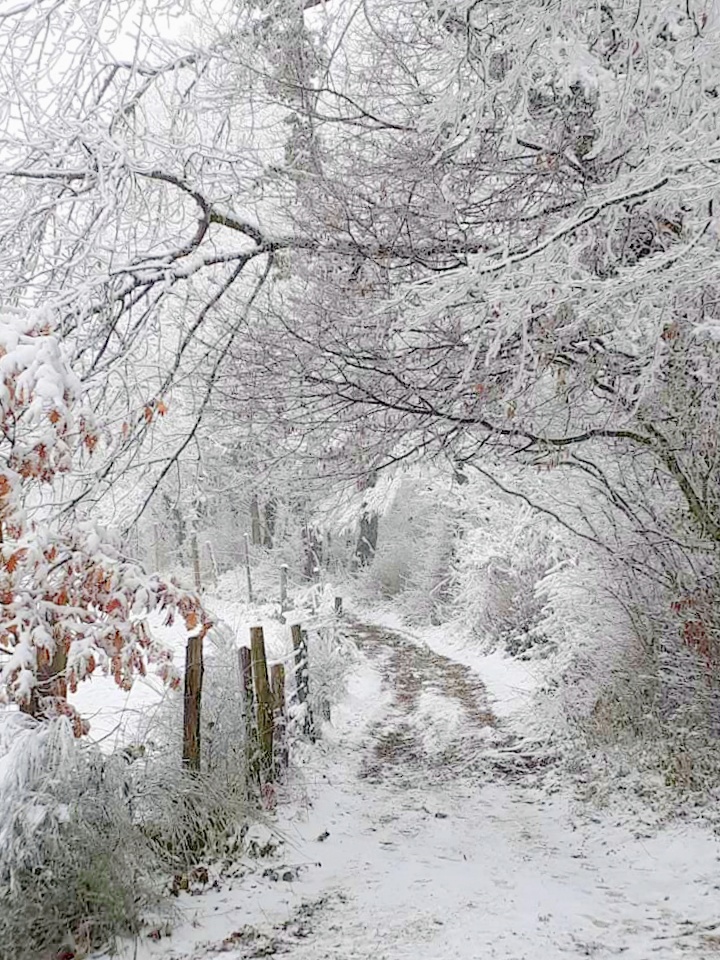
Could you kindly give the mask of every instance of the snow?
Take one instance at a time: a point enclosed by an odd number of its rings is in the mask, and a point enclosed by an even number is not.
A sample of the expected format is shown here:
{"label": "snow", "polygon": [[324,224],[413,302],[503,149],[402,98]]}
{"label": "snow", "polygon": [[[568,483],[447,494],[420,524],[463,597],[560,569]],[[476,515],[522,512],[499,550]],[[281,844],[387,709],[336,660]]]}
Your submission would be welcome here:
{"label": "snow", "polygon": [[129,691],[122,690],[111,677],[96,673],[79,684],[77,692],[69,696],[69,700],[90,724],[89,737],[109,751],[127,744],[143,740],[155,710],[169,693],[160,679],[152,676],[137,677]]}
{"label": "snow", "polygon": [[418,733],[422,741],[422,746],[427,753],[441,753],[459,732],[462,726],[463,712],[460,705],[434,692],[423,691],[419,696],[417,705],[414,711],[413,723],[418,729]]}
{"label": "snow", "polygon": [[[277,819],[259,830],[260,839],[274,838],[278,850],[264,859],[248,859],[239,875],[219,877],[216,888],[180,896],[172,936],[127,943],[120,956],[139,960],[282,955],[291,960],[557,960],[570,957],[622,957],[635,960],[709,956],[717,946],[717,839],[696,824],[677,824],[650,832],[576,806],[569,792],[550,793],[539,778],[494,762],[512,757],[506,726],[480,711],[475,721],[442,679],[458,677],[455,660],[425,657],[422,644],[382,627],[356,628],[361,650],[344,699],[317,746],[301,751],[290,783],[281,789]],[[495,657],[497,701],[510,707],[515,682],[504,664]],[[447,759],[458,746],[467,763]],[[474,674],[468,669],[459,675],[469,684]]]}
{"label": "snow", "polygon": [[[69,694],[68,698],[83,718],[90,723],[89,737],[109,752],[118,747],[144,740],[151,725],[153,715],[166,696],[180,696],[168,690],[158,677],[150,674],[146,677],[136,676],[130,691],[124,691],[111,676],[102,674],[98,671],[78,684],[77,692]],[[165,645],[173,652],[175,665],[182,671],[184,665],[184,657],[187,635],[182,619],[178,619],[171,627],[166,626],[161,615],[151,614],[148,621],[153,637]]]}
{"label": "snow", "polygon": [[535,665],[530,662],[515,659],[498,650],[486,655],[482,655],[466,648],[460,648],[458,660],[476,669],[489,690],[494,711],[498,717],[505,718],[525,715],[530,701],[540,682],[540,676]]}
{"label": "snow", "polygon": [[374,607],[372,611],[373,622],[386,626],[413,642],[420,642],[437,652],[445,655],[473,670],[483,681],[496,716],[507,722],[509,728],[521,732],[528,732],[528,713],[533,697],[544,678],[542,670],[536,662],[511,657],[499,649],[488,653],[464,639],[461,630],[454,636],[447,625],[440,627],[425,627],[410,634],[402,617],[397,611],[387,607]]}

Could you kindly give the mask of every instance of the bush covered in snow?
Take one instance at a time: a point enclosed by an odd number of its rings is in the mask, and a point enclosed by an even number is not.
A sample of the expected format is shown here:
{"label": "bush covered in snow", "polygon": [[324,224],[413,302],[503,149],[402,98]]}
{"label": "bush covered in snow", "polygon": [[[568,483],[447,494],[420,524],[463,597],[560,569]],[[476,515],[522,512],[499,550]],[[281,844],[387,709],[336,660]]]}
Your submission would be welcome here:
{"label": "bush covered in snow", "polygon": [[145,909],[158,902],[160,858],[136,823],[126,755],[104,758],[96,746],[75,739],[69,720],[63,718],[39,724],[20,714],[7,712],[0,717],[0,803],[3,813],[0,825],[0,944],[11,947],[15,960],[34,960],[63,943],[81,950],[138,930]]}
{"label": "bush covered in snow", "polygon": [[[573,744],[572,752],[629,759],[665,784],[685,791],[704,790],[717,781],[720,764],[720,621],[712,559],[689,558],[677,550],[664,556],[648,553],[646,564],[633,528],[615,527],[615,549],[609,550],[591,536],[582,540],[548,514],[475,478],[458,485],[445,479],[409,474],[397,485],[381,516],[377,555],[361,582],[378,600],[390,599],[410,622],[447,624],[449,631],[487,652],[495,650],[533,660],[533,673],[539,680],[529,712],[535,733]],[[588,516],[593,516],[594,501],[588,500]]]}
{"label": "bush covered in snow", "polygon": [[233,855],[239,848],[239,837],[248,813],[248,790],[246,764],[246,734],[241,693],[242,681],[234,638],[228,629],[215,627],[210,633],[205,652],[201,720],[202,767],[199,774],[189,775],[181,770],[178,759],[182,756],[183,697],[168,695],[149,721],[140,743],[141,757],[133,766],[137,822],[163,858],[174,870],[185,869],[199,859]]}
{"label": "bush covered in snow", "polygon": [[438,477],[409,474],[391,487],[383,505],[377,550],[373,563],[363,576],[368,588],[386,598],[394,600],[410,621],[438,623],[445,619],[452,575],[452,556],[456,533],[455,510],[447,507],[448,484]]}
{"label": "bush covered in snow", "polygon": [[545,643],[553,634],[540,626],[544,601],[537,588],[547,572],[562,554],[562,544],[543,521],[526,505],[498,498],[490,504],[483,498],[478,505],[468,504],[463,525],[463,533],[457,544],[454,574],[454,611],[458,620],[466,624],[468,632],[479,642],[490,649],[498,645],[512,655],[521,654],[533,646]]}
{"label": "bush covered in snow", "polygon": [[[297,593],[295,599],[295,606],[290,616],[293,621],[303,623],[308,629],[309,697],[309,706],[313,716],[318,719],[326,718],[332,707],[341,700],[345,693],[348,674],[355,659],[356,649],[353,643],[346,635],[336,618],[334,604],[336,592],[331,585],[317,584]],[[294,688],[294,675],[290,682],[290,690]],[[293,716],[298,717],[298,711],[292,710]]]}
{"label": "bush covered in snow", "polygon": [[147,730],[138,742],[107,755],[91,742],[77,739],[66,717],[41,724],[17,712],[0,713],[0,833],[0,945],[12,944],[14,960],[34,960],[63,943],[78,951],[110,942],[118,936],[137,933],[148,911],[166,905],[167,879],[202,860],[231,857],[239,852],[248,812],[245,772],[245,740],[236,652],[230,638],[216,630],[207,660],[202,712],[203,770],[194,776],[181,769],[182,697],[170,693],[152,716]]}
{"label": "bush covered in snow", "polygon": [[394,601],[410,621],[439,624],[451,620],[460,626],[463,634],[489,650],[498,646],[514,655],[547,640],[538,628],[544,601],[535,588],[563,552],[562,543],[545,521],[523,503],[491,493],[480,483],[459,484],[444,477],[409,475],[393,487],[394,494],[382,513],[376,558],[364,577],[366,586],[377,595]]}

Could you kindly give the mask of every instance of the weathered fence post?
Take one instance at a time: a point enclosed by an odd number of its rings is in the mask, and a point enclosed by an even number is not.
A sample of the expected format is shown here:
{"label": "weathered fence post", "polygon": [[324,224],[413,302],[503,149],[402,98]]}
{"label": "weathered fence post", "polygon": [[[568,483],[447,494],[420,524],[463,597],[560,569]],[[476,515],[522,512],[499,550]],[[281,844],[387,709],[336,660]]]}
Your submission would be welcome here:
{"label": "weathered fence post", "polygon": [[287,738],[287,719],[285,695],[285,668],[282,663],[272,664],[271,671],[271,687],[273,703],[273,764],[275,775],[278,776],[287,768],[289,760]]}
{"label": "weathered fence post", "polygon": [[252,605],[253,599],[253,595],[251,574],[250,559],[249,538],[247,534],[244,535],[245,549],[245,558],[246,572],[248,596],[248,603]]}
{"label": "weathered fence post", "polygon": [[307,633],[301,629],[300,624],[292,624],[291,631],[294,653],[294,657],[297,697],[298,703],[305,706],[305,710],[302,728],[303,733],[313,739],[315,738],[314,722],[309,701],[309,681]]}
{"label": "weathered fence post", "polygon": [[245,730],[246,758],[246,769],[249,780],[257,780],[259,771],[258,764],[258,742],[255,718],[255,710],[253,686],[251,651],[249,647],[244,646],[239,648],[238,653],[242,684],[242,703],[243,723]]}
{"label": "weathered fence post", "polygon": [[203,653],[202,648],[203,640],[201,636],[189,638],[186,650],[186,658],[184,688],[183,764],[187,770],[197,773],[200,769],[201,750],[200,735],[201,703],[203,672]]}
{"label": "weathered fence post", "polygon": [[257,724],[261,771],[263,782],[267,782],[272,776],[273,711],[272,695],[269,682],[263,628],[259,627],[251,627],[251,654],[256,704]]}
{"label": "weathered fence post", "polygon": [[196,592],[200,594],[202,587],[199,552],[198,547],[197,533],[193,532],[191,540],[191,548],[193,568],[194,581]]}

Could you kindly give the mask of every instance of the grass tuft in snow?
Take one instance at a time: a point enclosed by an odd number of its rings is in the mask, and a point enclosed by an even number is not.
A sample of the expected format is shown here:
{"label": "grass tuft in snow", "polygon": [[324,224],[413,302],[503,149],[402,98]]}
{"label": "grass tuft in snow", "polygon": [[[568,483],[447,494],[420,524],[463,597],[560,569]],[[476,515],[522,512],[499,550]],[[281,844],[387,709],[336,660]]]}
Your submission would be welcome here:
{"label": "grass tuft in snow", "polygon": [[38,724],[16,713],[5,713],[0,720],[0,807],[4,811],[0,831],[0,942],[15,960],[36,960],[46,952],[65,944],[77,952],[126,934],[138,931],[144,910],[159,903],[161,888],[158,878],[161,862],[135,823],[127,761],[123,756],[104,757],[95,745],[76,741],[66,719]]}

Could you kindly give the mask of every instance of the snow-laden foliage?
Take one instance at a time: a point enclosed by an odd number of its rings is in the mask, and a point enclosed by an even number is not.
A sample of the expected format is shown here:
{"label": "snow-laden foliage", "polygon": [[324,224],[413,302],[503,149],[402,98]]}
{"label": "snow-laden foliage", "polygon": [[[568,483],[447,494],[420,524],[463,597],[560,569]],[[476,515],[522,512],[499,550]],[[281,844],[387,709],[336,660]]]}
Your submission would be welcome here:
{"label": "snow-laden foliage", "polygon": [[139,565],[124,556],[115,537],[95,523],[59,516],[52,508],[52,497],[61,479],[83,455],[91,455],[99,439],[85,394],[69,363],[51,312],[8,312],[0,318],[0,532],[1,545],[0,588],[0,698],[13,700],[34,716],[72,716],[78,735],[87,729],[67,703],[67,690],[98,669],[112,674],[119,685],[128,685],[135,673],[144,674],[150,661],[168,683],[178,683],[170,652],[153,640],[146,625],[148,615],[155,610],[165,611],[168,618],[181,614],[190,630],[207,631],[208,622],[194,597],[154,577],[147,577]]}
{"label": "snow-laden foliage", "polygon": [[0,893],[3,905],[0,915],[0,942],[19,960],[35,960],[62,945],[80,953],[118,936],[138,931],[144,911],[158,902],[162,882],[157,871],[162,862],[135,822],[127,756],[104,757],[96,746],[77,741],[67,717],[41,723],[14,712],[0,715],[0,804],[4,813],[0,825]]}
{"label": "snow-laden foliage", "polygon": [[[100,668],[126,686],[154,660],[170,681],[178,679],[144,624],[151,610],[182,615],[190,631],[208,629],[193,597],[144,573],[99,521],[115,509],[143,519],[130,533],[152,564],[209,582],[243,561],[246,533],[257,601],[276,604],[283,563],[291,589],[348,571],[414,621],[446,625],[470,643],[534,660],[547,678],[534,707],[554,732],[584,734],[588,743],[653,742],[676,782],[704,783],[720,725],[717,593],[720,526],[718,207],[719,10],[713,3],[573,0],[304,3],[300,0],[182,5],[182,25],[167,31],[163,4],[137,19],[134,0],[10,4],[0,17],[0,100],[11,105],[1,116],[0,279],[9,302],[48,305],[38,312],[5,312],[0,323],[0,687],[4,696],[40,718],[67,713],[66,689]],[[175,777],[178,729],[146,746],[148,771],[162,768],[176,791],[158,795],[155,843],[185,857],[178,810],[203,827],[223,804],[222,777],[235,787],[237,716],[207,709],[203,733],[206,795],[174,802],[193,782]],[[317,618],[309,649],[319,711],[342,686],[345,651]],[[210,685],[231,698],[231,672]],[[240,570],[232,589],[251,593]],[[423,460],[423,472],[391,473]]]}
{"label": "snow-laden foliage", "polygon": [[[619,586],[611,566],[597,553],[573,550],[566,542],[563,552],[564,556],[536,578],[532,588],[536,609],[535,633],[549,640],[550,652],[543,666],[544,682],[537,696],[536,706],[545,727],[556,735],[576,734],[601,717],[604,701],[622,696],[621,690],[628,680],[650,672],[651,667],[626,606],[616,592]],[[627,725],[632,724],[630,713],[642,712],[649,704],[631,705],[631,701],[638,699],[639,688],[628,692],[624,706]]]}
{"label": "snow-laden foliage", "polygon": [[368,586],[386,598],[394,600],[410,620],[440,622],[449,593],[454,540],[457,535],[457,512],[454,491],[447,482],[429,472],[425,475],[421,472],[411,471],[399,477],[390,489],[391,493],[377,509],[380,516],[380,529],[375,557],[364,578]]}
{"label": "snow-laden foliage", "polygon": [[138,727],[135,741],[106,755],[93,743],[77,739],[67,717],[41,722],[9,710],[0,715],[0,801],[3,811],[0,834],[1,943],[13,945],[13,955],[22,960],[33,960],[64,943],[78,953],[109,942],[119,935],[138,934],[149,913],[168,912],[168,887],[173,874],[184,875],[194,865],[238,856],[248,815],[247,746],[237,655],[232,639],[215,630],[207,659],[202,712],[203,768],[192,776],[179,765],[182,751],[182,697],[169,691],[160,707],[149,713],[147,728]]}
{"label": "snow-laden foliage", "polygon": [[467,511],[463,519],[462,534],[457,541],[453,601],[455,614],[475,640],[490,649],[497,644],[514,656],[533,646],[556,641],[556,634],[541,624],[542,601],[537,588],[545,573],[563,552],[562,542],[545,521],[537,516],[527,505],[504,497],[481,497],[477,493],[463,496]]}
{"label": "snow-laden foliage", "polygon": [[[375,599],[391,602],[408,620],[420,624],[441,623],[454,638],[486,653],[499,650],[525,660],[533,674],[535,691],[525,707],[525,726],[539,737],[566,743],[576,763],[584,764],[590,750],[607,759],[599,768],[618,769],[634,762],[644,774],[683,790],[708,791],[716,783],[717,737],[720,722],[715,581],[702,571],[712,569],[711,557],[703,566],[696,558],[694,570],[683,551],[660,554],[645,544],[647,564],[638,568],[637,530],[628,525],[608,524],[600,500],[584,480],[534,481],[524,489],[556,491],[555,507],[564,495],[583,496],[585,514],[614,547],[610,551],[601,540],[582,539],[551,512],[538,512],[527,496],[507,493],[516,477],[504,476],[503,489],[476,476],[464,481],[405,477],[380,522],[377,555],[361,582]],[[429,590],[430,582],[443,583],[444,603],[418,602],[417,583]],[[438,539],[437,530],[450,531],[448,543]],[[423,570],[432,571],[433,581],[421,579]]]}
{"label": "snow-laden foliage", "polygon": [[[337,592],[330,583],[306,588],[296,593],[290,619],[307,627],[309,697],[308,702],[314,718],[319,722],[330,717],[332,707],[343,699],[346,692],[347,679],[356,658],[356,647],[335,611],[335,599]],[[297,730],[302,728],[303,711],[293,707],[292,713]],[[296,686],[294,676],[290,683],[291,687]]]}

